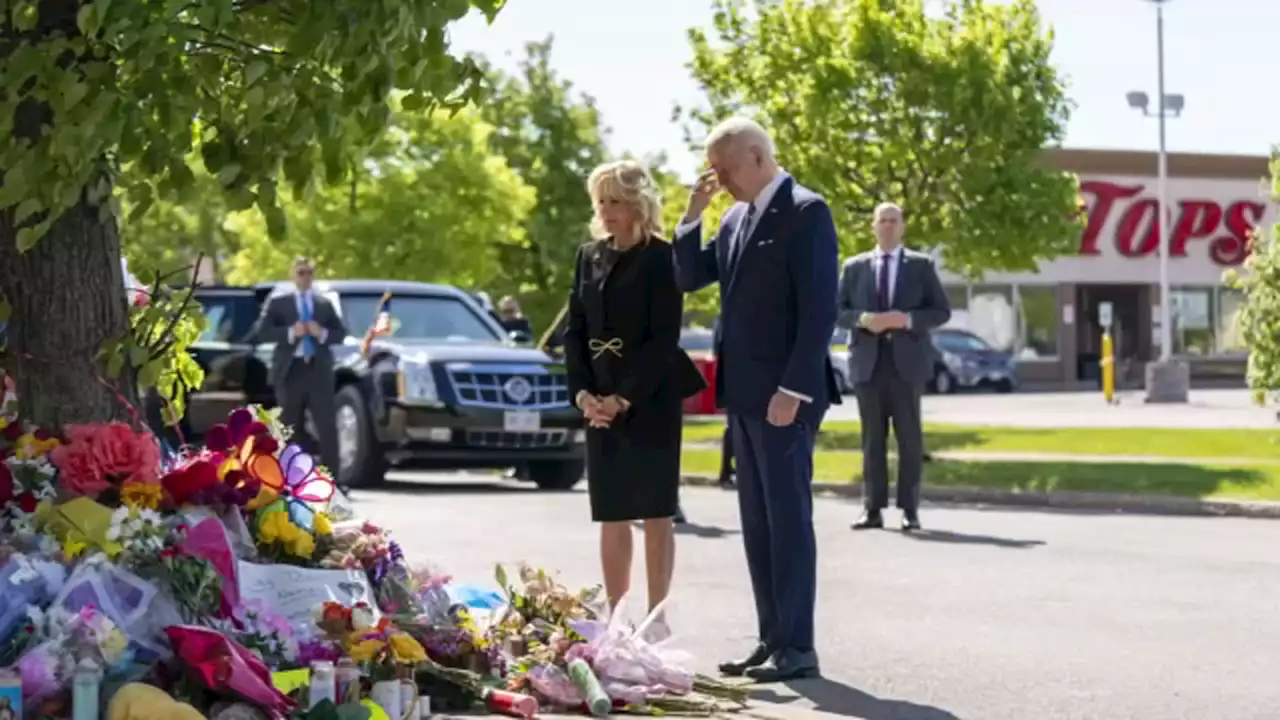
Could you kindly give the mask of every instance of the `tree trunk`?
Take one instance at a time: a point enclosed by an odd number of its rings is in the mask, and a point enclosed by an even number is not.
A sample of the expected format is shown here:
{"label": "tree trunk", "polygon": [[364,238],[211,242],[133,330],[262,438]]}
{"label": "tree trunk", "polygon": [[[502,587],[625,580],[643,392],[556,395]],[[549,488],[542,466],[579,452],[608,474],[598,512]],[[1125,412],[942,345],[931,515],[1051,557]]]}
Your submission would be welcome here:
{"label": "tree trunk", "polygon": [[0,213],[0,290],[12,307],[3,364],[16,381],[21,417],[40,426],[57,430],[68,424],[125,419],[131,417],[125,401],[137,407],[137,390],[127,368],[119,381],[110,381],[96,356],[106,342],[123,336],[129,329],[129,314],[123,284],[120,243],[115,219],[100,220],[99,210],[82,201],[62,216],[29,252],[18,254],[11,212]]}

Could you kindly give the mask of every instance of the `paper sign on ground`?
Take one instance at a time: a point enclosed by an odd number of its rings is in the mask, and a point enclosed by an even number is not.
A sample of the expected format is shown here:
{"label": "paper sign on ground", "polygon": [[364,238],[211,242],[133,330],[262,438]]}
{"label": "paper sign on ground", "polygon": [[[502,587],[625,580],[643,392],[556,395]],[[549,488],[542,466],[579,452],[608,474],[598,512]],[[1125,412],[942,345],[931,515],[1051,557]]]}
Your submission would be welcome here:
{"label": "paper sign on ground", "polygon": [[239,561],[238,568],[241,601],[259,600],[271,607],[292,623],[310,625],[314,623],[314,610],[326,601],[336,601],[349,606],[361,601],[366,602],[377,616],[377,605],[366,575],[359,570],[338,570],[310,569],[281,564],[265,565]]}

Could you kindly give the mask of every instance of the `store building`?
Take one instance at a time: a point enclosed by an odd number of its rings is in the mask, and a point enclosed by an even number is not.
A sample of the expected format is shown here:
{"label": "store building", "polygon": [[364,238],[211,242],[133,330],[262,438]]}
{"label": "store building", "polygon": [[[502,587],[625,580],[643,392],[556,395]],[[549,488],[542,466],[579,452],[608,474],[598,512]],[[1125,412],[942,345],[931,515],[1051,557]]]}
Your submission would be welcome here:
{"label": "store building", "polygon": [[[1154,224],[1157,202],[1156,155],[1152,153],[1084,150],[1047,150],[1046,163],[1078,175],[1090,216],[1076,255],[1047,261],[1034,273],[991,273],[976,285],[943,271],[954,312],[953,325],[970,329],[998,348],[1016,353],[1023,382],[1070,385],[1096,380],[1102,329],[1098,319],[1100,303],[1111,303],[1119,380],[1124,385],[1141,386],[1144,363],[1160,356],[1158,235]],[[1188,359],[1193,381],[1243,378],[1246,355],[1234,326],[1240,294],[1222,285],[1223,272],[1243,263],[1248,235],[1257,227],[1269,233],[1278,216],[1271,194],[1266,157],[1170,154],[1168,194],[1173,210],[1170,265],[1174,356]]]}

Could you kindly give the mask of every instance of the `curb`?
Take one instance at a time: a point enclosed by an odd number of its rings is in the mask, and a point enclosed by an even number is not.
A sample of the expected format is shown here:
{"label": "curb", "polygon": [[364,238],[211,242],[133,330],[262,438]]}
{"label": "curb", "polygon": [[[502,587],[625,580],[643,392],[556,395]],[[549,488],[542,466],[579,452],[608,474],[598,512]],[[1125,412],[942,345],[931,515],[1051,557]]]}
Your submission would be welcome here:
{"label": "curb", "polygon": [[[926,487],[921,487],[921,499],[933,503],[1103,511],[1126,513],[1183,516],[1233,517],[1261,519],[1280,519],[1280,503],[1224,500],[1206,500],[1181,497],[1104,493],[1015,491],[965,487]],[[861,483],[838,483],[815,481],[812,488],[815,495],[853,499],[862,497]],[[718,487],[718,478],[714,476],[686,474],[682,476],[682,485],[700,487]]]}

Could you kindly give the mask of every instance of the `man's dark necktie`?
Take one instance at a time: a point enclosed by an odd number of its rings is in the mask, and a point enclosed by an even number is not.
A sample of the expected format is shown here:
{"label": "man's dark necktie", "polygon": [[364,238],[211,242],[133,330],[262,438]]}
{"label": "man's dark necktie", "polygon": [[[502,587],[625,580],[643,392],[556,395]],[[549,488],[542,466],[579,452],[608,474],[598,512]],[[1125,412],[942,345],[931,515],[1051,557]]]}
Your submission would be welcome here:
{"label": "man's dark necktie", "polygon": [[735,267],[749,238],[751,230],[751,225],[755,210],[753,203],[749,203],[745,218],[736,230],[733,241],[730,247],[730,265]]}
{"label": "man's dark necktie", "polygon": [[893,255],[889,254],[881,254],[879,267],[877,288],[878,292],[878,299],[880,310],[885,311],[889,310],[891,302],[890,283],[890,265],[893,259]]}

